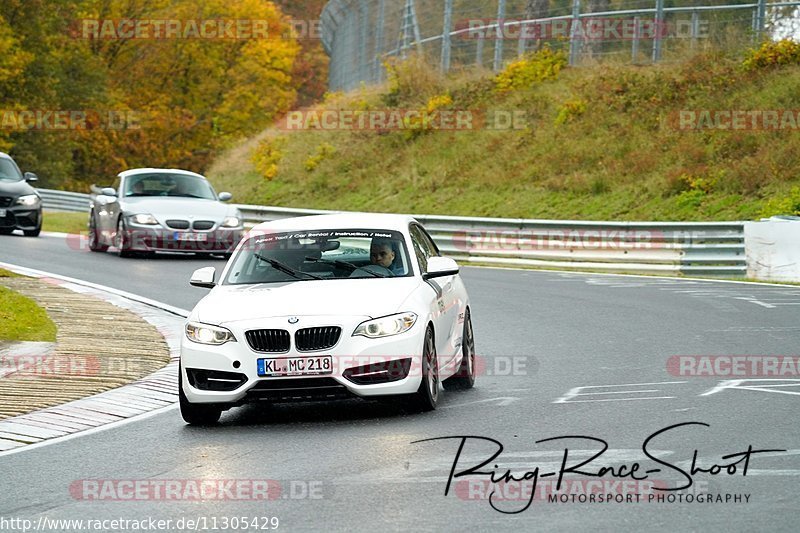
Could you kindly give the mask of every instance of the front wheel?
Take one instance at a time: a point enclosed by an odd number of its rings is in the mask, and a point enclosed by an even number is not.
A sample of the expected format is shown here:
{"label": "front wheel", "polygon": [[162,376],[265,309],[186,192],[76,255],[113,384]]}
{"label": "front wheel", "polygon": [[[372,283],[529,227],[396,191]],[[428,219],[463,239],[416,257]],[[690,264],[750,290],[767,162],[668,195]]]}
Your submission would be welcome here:
{"label": "front wheel", "polygon": [[470,313],[466,309],[462,340],[462,359],[458,371],[452,376],[443,381],[443,387],[447,390],[464,390],[472,388],[475,382],[475,345]]}
{"label": "front wheel", "polygon": [[135,257],[135,252],[131,251],[130,237],[124,223],[123,219],[121,217],[118,222],[116,235],[115,238],[115,244],[119,257],[125,258]]}
{"label": "front wheel", "polygon": [[29,237],[38,237],[40,234],[42,229],[42,225],[41,216],[39,218],[39,222],[36,228],[32,230],[23,230],[23,232],[24,236]]}
{"label": "front wheel", "polygon": [[409,403],[414,410],[425,412],[435,410],[438,402],[439,392],[439,382],[438,361],[434,341],[433,330],[429,327],[426,332],[423,349],[422,364],[422,380],[419,388],[416,393],[412,396]]}
{"label": "front wheel", "polygon": [[183,388],[182,369],[179,366],[179,403],[181,415],[184,421],[189,425],[204,426],[208,426],[216,424],[219,420],[222,410],[218,406],[203,404],[194,404],[189,402],[184,393]]}
{"label": "front wheel", "polygon": [[94,213],[91,213],[89,221],[89,228],[88,243],[90,251],[95,252],[105,252],[110,247],[103,243],[100,237],[100,233]]}

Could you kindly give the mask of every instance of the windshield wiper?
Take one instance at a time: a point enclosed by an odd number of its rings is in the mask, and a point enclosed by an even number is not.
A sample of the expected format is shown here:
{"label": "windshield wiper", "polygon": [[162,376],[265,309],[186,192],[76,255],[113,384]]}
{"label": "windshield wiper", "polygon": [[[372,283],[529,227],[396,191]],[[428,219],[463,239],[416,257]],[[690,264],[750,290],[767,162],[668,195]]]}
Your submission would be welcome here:
{"label": "windshield wiper", "polygon": [[354,264],[345,261],[337,260],[329,260],[320,258],[306,257],[306,261],[333,265],[335,266],[347,268],[352,271],[358,270],[362,270],[367,273],[375,277],[384,278],[388,276],[386,276],[358,266]]}
{"label": "windshield wiper", "polygon": [[296,270],[279,261],[265,257],[255,252],[254,256],[258,259],[269,264],[274,268],[287,274],[288,274],[297,279],[301,279],[298,274],[301,274],[317,280],[322,280],[322,278],[318,276],[309,273]]}

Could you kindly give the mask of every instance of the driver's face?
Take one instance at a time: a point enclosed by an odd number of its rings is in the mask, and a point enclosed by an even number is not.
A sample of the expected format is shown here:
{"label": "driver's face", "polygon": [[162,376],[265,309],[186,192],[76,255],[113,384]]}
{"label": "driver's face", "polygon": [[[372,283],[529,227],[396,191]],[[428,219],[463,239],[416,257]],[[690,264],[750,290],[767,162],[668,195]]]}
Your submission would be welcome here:
{"label": "driver's face", "polygon": [[395,254],[388,245],[384,245],[371,247],[370,256],[371,262],[374,264],[389,268],[394,260]]}

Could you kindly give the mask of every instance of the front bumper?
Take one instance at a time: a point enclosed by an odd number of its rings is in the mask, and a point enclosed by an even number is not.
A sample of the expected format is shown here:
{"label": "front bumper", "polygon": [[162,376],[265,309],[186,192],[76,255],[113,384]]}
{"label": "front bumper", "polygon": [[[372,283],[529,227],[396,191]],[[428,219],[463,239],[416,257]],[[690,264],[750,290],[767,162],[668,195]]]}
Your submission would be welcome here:
{"label": "front bumper", "polygon": [[[357,397],[363,398],[410,394],[418,390],[422,378],[421,367],[424,330],[419,323],[403,334],[379,339],[351,336],[356,326],[369,317],[359,317],[339,322],[332,317],[319,317],[312,321],[304,317],[302,327],[327,326],[341,326],[342,333],[338,343],[331,349],[312,352],[297,352],[293,342],[288,352],[277,354],[256,353],[248,344],[244,332],[251,329],[284,329],[290,332],[292,339],[299,326],[287,326],[286,318],[234,326],[226,325],[238,340],[218,347],[195,343],[183,336],[181,347],[181,368],[184,393],[190,403],[238,404],[261,400],[282,401],[323,400]],[[262,359],[327,356],[332,356],[333,369],[331,373],[314,376],[264,377],[258,375],[257,362]]]}
{"label": "front bumper", "polygon": [[0,211],[5,210],[6,213],[4,217],[0,217],[0,229],[9,229],[32,230],[39,228],[42,220],[42,211],[41,207],[14,206],[12,207],[0,208]]}
{"label": "front bumper", "polygon": [[243,228],[228,229],[220,228],[208,231],[179,231],[161,228],[135,226],[126,230],[126,240],[129,244],[129,251],[146,252],[179,252],[202,253],[232,253],[243,236]]}

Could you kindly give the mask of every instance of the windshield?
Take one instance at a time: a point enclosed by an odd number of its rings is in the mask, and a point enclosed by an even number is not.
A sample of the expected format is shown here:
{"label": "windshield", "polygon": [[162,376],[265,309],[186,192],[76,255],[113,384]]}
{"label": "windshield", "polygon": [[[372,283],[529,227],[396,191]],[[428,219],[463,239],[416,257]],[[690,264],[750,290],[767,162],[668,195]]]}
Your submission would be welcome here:
{"label": "windshield", "polygon": [[369,229],[323,230],[261,234],[252,236],[244,243],[234,259],[223,284],[236,285],[315,280],[333,280],[359,278],[372,279],[394,277],[404,277],[413,275],[403,236],[400,232]]}
{"label": "windshield", "polygon": [[168,197],[198,198],[212,200],[217,200],[215,192],[207,180],[201,177],[185,174],[143,174],[128,177],[125,181],[125,197],[151,197],[155,196]]}
{"label": "windshield", "polygon": [[20,171],[16,165],[12,160],[4,158],[0,158],[0,181],[19,181],[23,179],[23,177]]}

